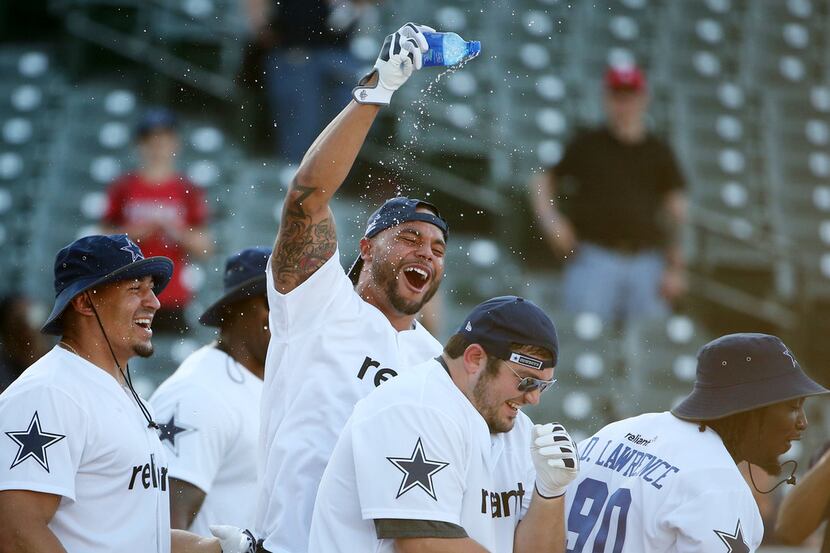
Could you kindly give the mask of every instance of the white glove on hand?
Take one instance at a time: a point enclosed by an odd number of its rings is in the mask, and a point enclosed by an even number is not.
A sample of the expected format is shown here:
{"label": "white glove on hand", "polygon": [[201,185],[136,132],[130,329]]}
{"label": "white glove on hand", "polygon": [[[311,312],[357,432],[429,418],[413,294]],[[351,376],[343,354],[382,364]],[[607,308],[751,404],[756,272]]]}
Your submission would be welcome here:
{"label": "white glove on hand", "polygon": [[543,425],[535,424],[531,446],[531,454],[537,474],[536,479],[536,488],[539,495],[545,498],[551,498],[563,495],[567,486],[579,473],[579,464],[577,448],[571,437],[562,425],[558,423],[550,423]]}
{"label": "white glove on hand", "polygon": [[256,540],[250,531],[241,529],[234,526],[226,525],[211,525],[209,528],[212,534],[219,539],[222,553],[255,553],[256,549]]}
{"label": "white glove on hand", "polygon": [[[408,22],[393,34],[387,36],[384,42],[379,55],[372,71],[361,79],[357,86],[352,91],[353,98],[360,104],[388,105],[394,92],[409,78],[413,71],[422,67],[422,54],[428,50],[428,44],[422,32],[435,32],[431,27],[416,25]],[[378,83],[372,86],[365,85],[376,72],[378,76]]]}

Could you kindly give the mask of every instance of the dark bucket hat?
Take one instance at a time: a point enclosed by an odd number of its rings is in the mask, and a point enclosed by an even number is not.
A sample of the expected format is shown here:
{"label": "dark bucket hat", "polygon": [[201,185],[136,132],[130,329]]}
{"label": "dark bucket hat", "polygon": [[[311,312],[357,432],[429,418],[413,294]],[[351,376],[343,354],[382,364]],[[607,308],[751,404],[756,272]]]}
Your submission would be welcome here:
{"label": "dark bucket hat", "polygon": [[[428,202],[418,199],[403,197],[395,197],[384,202],[369,218],[364,236],[370,238],[385,230],[409,221],[421,221],[433,224],[441,230],[444,240],[448,240],[448,225],[446,221],[441,215],[436,206]],[[363,265],[363,261],[359,252],[347,274],[353,284],[357,283]],[[417,212],[418,207],[428,208],[433,213]]]}
{"label": "dark bucket hat", "polygon": [[511,351],[511,344],[532,345],[544,348],[551,352],[553,358],[541,360],[541,365],[533,368],[543,369],[553,367],[557,364],[559,350],[557,333],[554,324],[544,311],[532,302],[517,296],[500,296],[485,301],[475,307],[456,332],[461,335],[470,343],[480,344],[488,354],[503,360],[522,362],[522,360],[513,358],[516,352]]}
{"label": "dark bucket hat", "polygon": [[703,346],[698,355],[697,374],[693,391],[670,412],[683,420],[700,421],[712,420],[797,398],[828,393],[827,389],[810,379],[802,370],[794,356],[780,338],[770,335],[754,333],[742,333],[723,336]]}
{"label": "dark bucket hat", "polygon": [[224,276],[224,295],[206,309],[199,319],[200,323],[206,326],[217,327],[221,325],[225,308],[234,303],[246,298],[260,295],[265,296],[267,292],[266,283],[266,268],[268,259],[271,254],[271,249],[264,247],[254,247],[245,249],[230,256],[226,261]]}
{"label": "dark bucket hat", "polygon": [[57,335],[62,333],[61,315],[74,297],[87,290],[106,283],[149,276],[154,278],[154,290],[157,295],[166,287],[173,274],[173,263],[169,258],[160,256],[145,258],[139,247],[125,233],[114,235],[94,235],[81,238],[62,248],[56,256],[54,267],[54,285],[56,297],[53,309],[42,328],[43,333]]}

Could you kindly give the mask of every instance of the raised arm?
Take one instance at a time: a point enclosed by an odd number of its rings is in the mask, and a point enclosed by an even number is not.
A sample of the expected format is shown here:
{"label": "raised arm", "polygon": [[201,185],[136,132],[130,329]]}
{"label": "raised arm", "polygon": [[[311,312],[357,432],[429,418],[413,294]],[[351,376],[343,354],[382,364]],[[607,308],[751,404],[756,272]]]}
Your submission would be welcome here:
{"label": "raised arm", "polygon": [[336,236],[334,220],[329,205],[331,198],[342,184],[351,168],[370,128],[379,110],[379,106],[359,104],[352,101],[323,131],[308,150],[290,186],[284,201],[280,226],[273,252],[272,268],[275,285],[278,291],[284,294],[289,292],[304,282],[333,255],[336,248]]}
{"label": "raised arm", "polygon": [[336,235],[334,221],[329,205],[331,199],[348,175],[381,105],[388,105],[393,92],[407,80],[414,70],[421,68],[421,54],[427,50],[427,43],[420,29],[415,25],[408,23],[392,35],[387,36],[372,72],[360,82],[353,95],[355,99],[325,128],[307,151],[290,186],[283,205],[282,217],[272,256],[272,268],[275,286],[283,294],[290,292],[304,282],[332,256],[336,248]]}

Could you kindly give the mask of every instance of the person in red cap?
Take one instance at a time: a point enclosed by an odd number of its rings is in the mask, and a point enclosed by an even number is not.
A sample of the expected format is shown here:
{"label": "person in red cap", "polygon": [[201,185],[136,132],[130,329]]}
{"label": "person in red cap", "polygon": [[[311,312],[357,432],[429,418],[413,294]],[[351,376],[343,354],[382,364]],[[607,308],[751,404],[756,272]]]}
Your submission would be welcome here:
{"label": "person in red cap", "polygon": [[565,307],[574,312],[591,311],[610,321],[629,320],[666,314],[669,304],[680,297],[686,289],[684,259],[677,239],[678,229],[685,219],[684,179],[670,147],[647,129],[645,118],[649,100],[645,75],[640,68],[632,65],[610,67],[604,76],[606,125],[578,134],[567,147],[559,163],[530,182],[531,199],[543,233],[554,253],[566,261],[563,288]]}

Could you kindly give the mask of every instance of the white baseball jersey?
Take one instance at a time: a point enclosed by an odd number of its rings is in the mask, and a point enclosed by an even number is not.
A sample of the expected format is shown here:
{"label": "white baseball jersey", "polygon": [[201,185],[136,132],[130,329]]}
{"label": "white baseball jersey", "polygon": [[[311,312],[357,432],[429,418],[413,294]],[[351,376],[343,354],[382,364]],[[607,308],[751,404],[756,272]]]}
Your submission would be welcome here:
{"label": "white baseball jersey", "polygon": [[[342,434],[323,476],[314,510],[309,551],[394,553],[394,539],[377,539],[374,520],[381,519],[425,520],[447,522],[464,528],[468,536],[491,552],[511,552],[515,524],[496,525],[494,520],[521,512],[523,496],[500,489],[494,474],[499,455],[509,453],[502,448],[494,452],[487,424],[467,397],[460,391],[440,364],[431,360],[418,371],[411,371],[374,392],[357,405]],[[525,490],[526,471],[508,480]],[[497,534],[500,529],[507,535],[500,541]],[[509,543],[508,549],[498,549],[501,542]]]}
{"label": "white baseball jersey", "polygon": [[206,497],[189,530],[204,536],[211,536],[208,525],[229,524],[243,528],[253,527],[257,472],[256,460],[262,380],[213,345],[203,347],[191,354],[182,364],[156,391],[150,399],[161,427],[161,441],[168,448],[169,477],[188,482],[205,492]]}
{"label": "white baseball jersey", "polygon": [[0,490],[28,490],[62,496],[58,508],[48,526],[67,551],[90,553],[124,552],[129,553],[170,553],[170,524],[166,453],[160,443],[157,430],[150,428],[130,392],[102,369],[57,346],[28,369],[0,397]]}
{"label": "white baseball jersey", "polygon": [[305,282],[287,294],[276,292],[270,262],[267,267],[269,314],[271,336],[267,357],[262,406],[260,440],[262,468],[256,518],[256,535],[264,540],[264,547],[274,553],[306,553],[313,506],[320,479],[339,435],[355,404],[382,383],[397,375],[399,370],[406,370],[439,354],[443,347],[417,321],[412,329],[397,332],[380,311],[359,297],[340,264],[338,251]]}
{"label": "white baseball jersey", "polygon": [[578,445],[581,463],[579,477],[569,486],[566,497],[567,552],[609,551],[637,553],[754,552],[763,538],[763,524],[755,501],[750,490],[718,434],[709,428],[700,433],[698,425],[678,419],[668,412],[645,414],[611,424]]}

